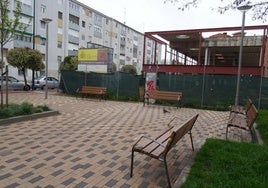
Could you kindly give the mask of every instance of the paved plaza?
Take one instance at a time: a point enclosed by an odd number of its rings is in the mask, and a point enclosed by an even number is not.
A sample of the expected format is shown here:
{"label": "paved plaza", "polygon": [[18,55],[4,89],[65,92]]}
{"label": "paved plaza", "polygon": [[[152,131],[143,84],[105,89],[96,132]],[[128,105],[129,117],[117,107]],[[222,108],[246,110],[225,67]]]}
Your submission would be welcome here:
{"label": "paved plaza", "polygon": [[[168,155],[167,161],[172,184],[178,186],[185,178],[194,158],[195,154],[207,138],[216,138],[225,139],[226,125],[229,113],[187,108],[167,107],[156,105],[143,106],[143,103],[133,102],[126,102],[81,98],[60,95],[56,92],[49,92],[48,99],[44,99],[44,93],[40,91],[12,93],[9,96],[9,103],[20,103],[26,101],[36,105],[41,105],[45,104],[54,110],[59,111],[59,115],[0,126],[0,187],[42,188],[63,187],[71,187],[80,188],[84,187],[93,188],[113,187],[120,188],[148,188],[167,187],[167,181],[163,162],[159,161],[135,152],[133,177],[130,178],[131,149],[136,140],[142,135],[150,135],[164,128],[175,115],[180,123],[198,112],[199,116],[192,131],[194,144],[196,151],[192,152],[190,139],[189,135],[185,135]],[[251,141],[249,133],[231,128],[230,139],[240,141]],[[164,114],[163,109],[170,112]]]}

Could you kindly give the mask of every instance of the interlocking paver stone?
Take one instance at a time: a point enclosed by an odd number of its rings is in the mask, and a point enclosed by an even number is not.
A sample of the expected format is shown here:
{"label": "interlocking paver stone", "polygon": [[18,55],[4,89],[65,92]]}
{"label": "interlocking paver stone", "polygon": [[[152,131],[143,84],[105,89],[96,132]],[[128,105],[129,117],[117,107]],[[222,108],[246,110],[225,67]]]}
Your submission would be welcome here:
{"label": "interlocking paver stone", "polygon": [[[134,171],[133,177],[129,178],[130,170],[131,147],[142,134],[151,135],[165,127],[174,116],[178,117],[178,121],[182,122],[194,114],[199,113],[198,119],[192,131],[196,151],[200,148],[208,137],[225,139],[225,129],[229,113],[187,108],[166,107],[155,105],[145,106],[141,103],[113,101],[71,97],[60,95],[56,92],[49,91],[48,99],[44,99],[44,93],[40,91],[30,91],[26,92],[13,92],[9,94],[9,103],[21,103],[25,101],[38,105],[48,105],[51,109],[59,111],[59,115],[0,126],[1,139],[0,144],[0,184],[4,187],[68,187],[119,187],[126,188],[131,187],[136,188],[163,187],[167,186],[166,174],[162,163],[141,154],[135,154]],[[167,159],[171,180],[173,184],[185,174],[185,170],[189,170],[196,152],[192,153],[190,139],[186,135],[170,152]],[[229,139],[240,141],[251,141],[250,134],[236,129],[230,129]],[[171,113],[162,113],[164,108]]]}

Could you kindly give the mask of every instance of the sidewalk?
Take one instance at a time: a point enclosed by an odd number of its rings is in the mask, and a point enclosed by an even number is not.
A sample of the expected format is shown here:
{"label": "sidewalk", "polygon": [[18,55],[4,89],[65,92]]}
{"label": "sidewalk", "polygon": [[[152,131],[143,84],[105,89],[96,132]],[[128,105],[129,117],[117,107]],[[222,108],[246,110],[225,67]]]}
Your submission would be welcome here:
{"label": "sidewalk", "polygon": [[[67,97],[49,93],[48,99],[44,99],[44,93],[33,91],[30,92],[14,93],[9,95],[9,103],[19,103],[27,101],[35,105],[46,104],[52,109],[60,111],[60,115],[29,121],[11,124],[7,126],[0,126],[0,161],[0,187],[21,187],[25,188],[40,187],[80,187],[99,188],[103,187],[138,188],[167,187],[167,182],[163,163],[140,154],[135,154],[133,177],[129,178],[131,148],[135,141],[142,134],[150,135],[155,131],[162,129],[176,115],[182,121],[199,112],[199,116],[192,132],[195,149],[199,149],[208,137],[225,139],[226,124],[229,113],[185,108],[165,107],[170,113],[163,113],[163,106],[152,105],[143,107],[143,103],[121,102]],[[168,155],[168,164],[172,183],[177,185],[185,178],[190,167],[194,154],[191,149],[190,137],[186,135]],[[231,129],[229,139],[236,140],[250,141],[250,135],[239,130]]]}

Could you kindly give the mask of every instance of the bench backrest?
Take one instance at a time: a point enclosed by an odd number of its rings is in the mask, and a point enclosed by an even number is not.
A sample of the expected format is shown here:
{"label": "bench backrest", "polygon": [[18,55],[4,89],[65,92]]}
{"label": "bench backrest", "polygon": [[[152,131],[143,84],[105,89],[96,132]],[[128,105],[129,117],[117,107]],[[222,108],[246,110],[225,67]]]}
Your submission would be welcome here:
{"label": "bench backrest", "polygon": [[182,92],[168,91],[167,91],[151,90],[147,92],[147,96],[148,94],[149,98],[152,97],[152,98],[154,97],[166,99],[164,98],[170,98],[175,100],[179,100],[182,96]]}
{"label": "bench backrest", "polygon": [[253,103],[251,99],[249,98],[248,98],[245,104],[244,108],[246,113],[247,113]]}
{"label": "bench backrest", "polygon": [[82,91],[92,91],[93,90],[105,92],[107,91],[107,88],[103,87],[91,86],[82,86],[81,92]]}
{"label": "bench backrest", "polygon": [[176,126],[173,127],[172,133],[169,138],[169,141],[164,152],[166,155],[172,147],[187,133],[192,129],[199,115],[200,114],[196,114],[185,122],[183,124]]}
{"label": "bench backrest", "polygon": [[250,129],[252,127],[258,115],[258,111],[255,106],[256,105],[252,104],[251,105],[246,114],[247,121],[247,125]]}

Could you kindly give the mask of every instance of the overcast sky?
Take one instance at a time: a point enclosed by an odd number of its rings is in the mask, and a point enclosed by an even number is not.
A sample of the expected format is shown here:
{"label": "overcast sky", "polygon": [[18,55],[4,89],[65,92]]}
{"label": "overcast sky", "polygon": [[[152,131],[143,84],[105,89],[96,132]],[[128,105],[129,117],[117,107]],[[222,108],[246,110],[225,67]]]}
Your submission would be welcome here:
{"label": "overcast sky", "polygon": [[[212,7],[216,7],[220,0],[200,0],[203,2],[197,6],[199,8],[193,8],[186,10],[182,12],[178,10],[178,4],[172,4],[170,3],[164,4],[164,0],[95,0],[79,0],[79,1],[100,12],[119,21],[140,32],[175,30],[193,29],[204,28],[224,27],[235,26],[241,26],[242,22],[242,13],[237,10],[232,10],[222,15],[220,13],[211,10]],[[263,23],[262,21],[253,21],[251,17],[253,12],[247,11],[246,16],[245,25],[261,25],[268,24],[267,22]]]}

